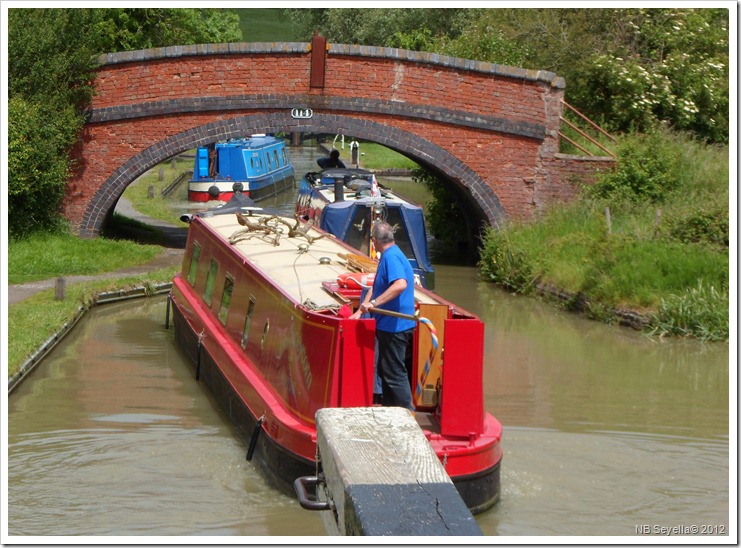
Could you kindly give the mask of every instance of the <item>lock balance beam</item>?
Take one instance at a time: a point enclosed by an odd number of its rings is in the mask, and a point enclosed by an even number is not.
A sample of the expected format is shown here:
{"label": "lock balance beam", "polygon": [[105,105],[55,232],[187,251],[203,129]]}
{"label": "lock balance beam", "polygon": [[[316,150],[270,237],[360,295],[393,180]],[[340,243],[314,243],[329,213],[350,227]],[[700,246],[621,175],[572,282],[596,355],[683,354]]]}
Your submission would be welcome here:
{"label": "lock balance beam", "polygon": [[413,416],[406,409],[394,407],[368,407],[364,408],[322,408],[316,413],[317,435],[317,476],[313,478],[316,489],[316,509],[321,509],[325,530],[331,535],[408,536],[479,536],[483,534]]}

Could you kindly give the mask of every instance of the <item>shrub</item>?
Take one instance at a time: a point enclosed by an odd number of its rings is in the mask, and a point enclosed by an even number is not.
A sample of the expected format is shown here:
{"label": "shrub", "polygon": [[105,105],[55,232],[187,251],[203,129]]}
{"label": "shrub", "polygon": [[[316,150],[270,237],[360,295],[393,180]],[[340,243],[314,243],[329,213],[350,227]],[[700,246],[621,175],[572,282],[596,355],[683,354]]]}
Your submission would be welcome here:
{"label": "shrub", "polygon": [[534,264],[525,252],[516,249],[506,231],[489,230],[485,233],[479,266],[481,273],[487,280],[518,293],[526,293],[532,290],[536,285],[538,278]]}
{"label": "shrub", "polygon": [[698,210],[683,218],[678,219],[672,223],[669,232],[671,237],[683,243],[705,243],[727,248],[729,244],[729,216],[728,207],[710,211]]}
{"label": "shrub", "polygon": [[586,190],[588,195],[601,198],[627,199],[633,201],[649,200],[654,203],[662,202],[666,194],[679,186],[679,179],[675,171],[678,161],[679,152],[673,144],[668,142],[662,133],[655,132],[648,134],[639,134],[622,139],[617,149],[618,153],[617,169],[606,173],[599,181]]}

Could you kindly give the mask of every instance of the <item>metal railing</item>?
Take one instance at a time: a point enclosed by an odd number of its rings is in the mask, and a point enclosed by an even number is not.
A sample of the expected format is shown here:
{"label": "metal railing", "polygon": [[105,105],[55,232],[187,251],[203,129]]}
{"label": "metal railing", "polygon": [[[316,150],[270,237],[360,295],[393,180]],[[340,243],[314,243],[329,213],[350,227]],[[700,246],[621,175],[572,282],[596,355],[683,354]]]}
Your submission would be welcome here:
{"label": "metal railing", "polygon": [[[564,116],[560,116],[560,121],[581,136],[606,153],[610,157],[615,158],[617,155],[584,131],[568,120]],[[588,124],[588,126],[606,137],[613,142],[617,142],[616,138],[611,135],[603,129],[565,101],[562,100],[562,103],[567,110],[573,113]],[[561,131],[558,132],[559,138],[563,139],[579,150],[590,156],[597,156],[586,148],[570,138]]]}

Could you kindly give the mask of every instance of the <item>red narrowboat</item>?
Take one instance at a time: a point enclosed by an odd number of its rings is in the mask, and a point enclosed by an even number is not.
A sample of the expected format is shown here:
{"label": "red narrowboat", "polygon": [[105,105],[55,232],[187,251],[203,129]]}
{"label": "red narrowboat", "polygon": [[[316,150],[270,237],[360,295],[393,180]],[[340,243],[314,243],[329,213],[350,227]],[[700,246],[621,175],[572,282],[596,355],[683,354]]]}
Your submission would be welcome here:
{"label": "red narrowboat", "polygon": [[[292,494],[294,479],[315,473],[316,433],[315,412],[322,407],[369,407],[373,405],[375,320],[369,319],[352,320],[347,317],[358,304],[361,290],[338,285],[337,278],[355,269],[359,252],[326,232],[295,219],[273,215],[253,206],[235,214],[203,213],[191,218],[181,274],[175,277],[170,297],[177,340],[194,365],[196,378],[204,379],[248,443],[247,456],[279,487]],[[500,493],[501,424],[485,411],[482,382],[484,326],[479,318],[425,289],[415,286],[416,307],[420,318],[414,339],[414,368],[410,382],[415,399],[415,417],[470,510],[476,514],[494,505]]]}

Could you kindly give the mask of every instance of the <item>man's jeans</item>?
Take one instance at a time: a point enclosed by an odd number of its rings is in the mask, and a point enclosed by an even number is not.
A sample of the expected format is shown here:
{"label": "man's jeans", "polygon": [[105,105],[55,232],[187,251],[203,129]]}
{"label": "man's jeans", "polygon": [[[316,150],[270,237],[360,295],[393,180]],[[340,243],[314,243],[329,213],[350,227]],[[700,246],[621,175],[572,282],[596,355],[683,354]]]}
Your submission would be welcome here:
{"label": "man's jeans", "polygon": [[381,379],[384,406],[398,406],[413,410],[412,395],[410,384],[411,366],[409,359],[409,370],[406,362],[411,355],[411,344],[415,328],[405,331],[393,333],[376,330],[376,335],[378,346],[378,373]]}

